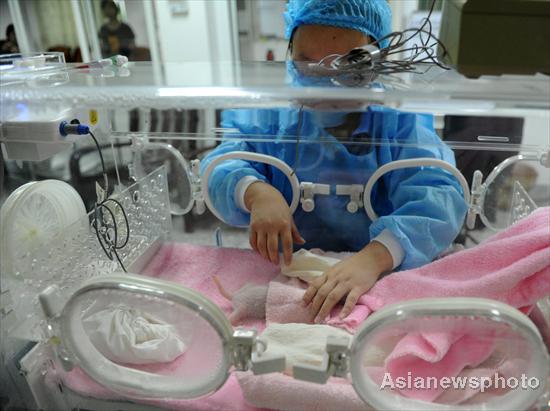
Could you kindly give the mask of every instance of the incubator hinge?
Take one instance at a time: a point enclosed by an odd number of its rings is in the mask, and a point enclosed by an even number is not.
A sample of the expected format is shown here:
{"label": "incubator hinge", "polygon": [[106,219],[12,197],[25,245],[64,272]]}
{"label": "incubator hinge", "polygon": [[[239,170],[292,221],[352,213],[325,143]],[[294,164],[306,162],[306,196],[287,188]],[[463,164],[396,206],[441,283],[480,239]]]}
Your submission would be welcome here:
{"label": "incubator hinge", "polygon": [[484,193],[486,189],[485,184],[482,183],[483,176],[482,171],[476,170],[473,175],[472,183],[471,188],[471,193],[470,202],[467,215],[466,223],[467,229],[473,229],[475,226],[476,216],[480,214],[482,210],[484,197]]}
{"label": "incubator hinge", "polygon": [[59,328],[57,324],[58,319],[63,309],[64,305],[61,291],[57,285],[51,285],[42,291],[38,296],[41,307],[47,319],[47,323],[45,332],[47,339],[48,337],[47,343],[51,345],[55,354],[59,360],[64,370],[68,372],[74,368],[74,364],[67,353],[61,342]]}
{"label": "incubator hinge", "polygon": [[233,353],[233,364],[238,371],[245,371],[250,370],[256,375],[264,374],[274,372],[280,372],[284,371],[286,364],[286,360],[285,356],[266,352],[267,348],[267,344],[257,337],[257,332],[254,330],[237,329],[233,335],[234,350]]}
{"label": "incubator hinge", "polygon": [[191,161],[191,179],[192,197],[194,201],[195,206],[195,210],[197,214],[202,215],[206,210],[204,197],[202,191],[202,186],[200,174],[200,160],[196,159]]}
{"label": "incubator hinge", "polygon": [[300,185],[300,201],[302,208],[305,212],[312,212],[315,208],[314,195],[330,195],[330,185],[324,184],[316,184],[309,182],[301,182]]}
{"label": "incubator hinge", "polygon": [[350,201],[346,207],[347,211],[351,213],[355,213],[364,205],[363,200],[363,195],[365,188],[363,185],[357,184],[351,185],[336,185],[336,195],[341,195],[350,196]]}
{"label": "incubator hinge", "polygon": [[317,366],[306,364],[296,364],[293,368],[293,378],[301,380],[321,384],[325,384],[330,376],[345,378],[349,372],[350,344],[350,339],[346,337],[339,337],[329,336],[327,339],[326,350],[321,365]]}

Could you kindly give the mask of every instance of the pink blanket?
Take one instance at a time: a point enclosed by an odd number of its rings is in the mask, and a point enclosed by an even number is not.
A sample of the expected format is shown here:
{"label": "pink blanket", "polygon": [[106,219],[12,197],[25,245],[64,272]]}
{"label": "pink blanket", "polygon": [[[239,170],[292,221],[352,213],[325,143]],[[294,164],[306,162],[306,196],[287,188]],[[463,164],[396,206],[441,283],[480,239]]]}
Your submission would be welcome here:
{"label": "pink blanket", "polygon": [[[476,296],[500,300],[519,308],[527,308],[540,298],[550,293],[550,209],[542,209],[478,247],[454,254],[421,268],[392,274],[379,281],[370,292],[361,298],[360,303],[347,319],[341,321],[334,315],[328,323],[354,331],[369,314],[390,303],[423,297],[462,296]],[[164,244],[143,273],[176,282],[201,292],[221,307],[227,315],[232,311],[230,302],[221,297],[212,280],[212,276],[218,276],[231,291],[239,289],[247,283],[267,284],[277,276],[279,268],[265,261],[253,251],[207,247],[182,244]],[[329,393],[340,405],[339,409],[356,409],[362,406],[355,394],[350,394],[351,386],[342,380],[336,380],[327,386],[296,382],[285,375],[267,375],[260,378],[241,374],[237,377],[231,376],[222,389],[210,397],[193,401],[171,400],[140,401],[170,409],[191,410],[255,410],[251,403],[266,407],[285,409],[320,409],[331,402],[321,400]],[[394,373],[406,372],[410,361],[421,360],[427,365],[445,366],[443,372],[463,369],[466,364],[476,364],[482,361],[490,349],[481,345],[469,355],[454,355],[457,345],[444,336],[440,339],[424,335],[405,338],[388,358],[386,365]],[[271,282],[269,289],[266,311],[267,321],[284,322],[304,321],[304,310],[301,306],[302,289],[291,282]],[[65,385],[79,393],[99,398],[122,399],[120,395],[96,383],[76,368],[73,372],[59,374]],[[256,320],[243,320],[242,325],[262,330],[266,323]],[[283,400],[269,394],[269,386],[285,393],[287,399]],[[424,399],[436,398],[440,393],[434,392]],[[432,357],[426,356],[426,349],[430,350]],[[413,338],[423,338],[422,344]]]}
{"label": "pink blanket", "polygon": [[[231,291],[236,290],[248,283],[263,284],[267,285],[279,272],[279,267],[267,262],[260,256],[251,250],[242,250],[191,245],[176,243],[168,243],[163,245],[144,270],[143,274],[175,282],[196,290],[221,307],[226,314],[230,314],[232,310],[231,303],[221,296],[211,277],[216,275],[226,283]],[[202,411],[218,410],[251,411],[261,409],[251,405],[245,401],[242,390],[235,375],[231,375],[223,387],[213,395],[199,400],[132,400],[138,402],[145,403],[168,409]],[[57,375],[67,387],[80,394],[96,398],[119,400],[125,399],[125,397],[97,383],[79,369],[67,373],[57,369]],[[249,328],[256,328],[260,333],[265,327],[265,321],[243,319],[239,324]],[[51,375],[53,381],[57,376]]]}
{"label": "pink blanket", "polygon": [[[392,303],[428,297],[480,297],[502,301],[527,313],[536,301],[550,294],[550,208],[543,208],[475,248],[458,252],[420,268],[391,274],[378,281],[368,293],[361,297],[358,304],[350,316],[343,320],[338,319],[339,308],[334,309],[327,323],[353,332],[370,313]],[[408,372],[412,372],[412,377],[418,376],[449,377],[458,375],[465,367],[476,367],[490,357],[493,348],[490,341],[480,341],[473,336],[443,333],[429,335],[416,333],[407,335],[398,343],[385,362],[385,371],[390,372],[393,378],[407,377]],[[273,282],[269,290],[266,311],[268,322],[300,322],[309,320],[308,311],[300,304],[304,288],[293,279]],[[402,391],[404,395],[429,401],[435,400],[443,391],[434,389]]]}

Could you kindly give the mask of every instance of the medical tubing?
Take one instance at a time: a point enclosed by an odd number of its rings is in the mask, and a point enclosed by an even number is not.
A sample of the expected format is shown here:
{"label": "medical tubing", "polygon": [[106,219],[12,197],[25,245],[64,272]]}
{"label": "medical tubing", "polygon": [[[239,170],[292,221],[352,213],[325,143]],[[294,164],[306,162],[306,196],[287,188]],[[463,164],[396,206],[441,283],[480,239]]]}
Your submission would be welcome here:
{"label": "medical tubing", "polygon": [[211,173],[217,165],[224,161],[234,159],[258,162],[267,164],[276,168],[284,174],[288,179],[292,188],[292,200],[289,207],[292,215],[298,207],[300,195],[300,186],[298,178],[293,173],[291,168],[283,161],[271,156],[257,153],[252,153],[244,151],[235,151],[221,155],[213,160],[206,168],[201,178],[201,191],[208,209],[221,221],[225,221],[224,219],[214,206],[211,200],[208,189],[208,181]]}
{"label": "medical tubing", "polygon": [[463,190],[465,202],[470,206],[470,190],[467,181],[458,169],[450,164],[442,160],[431,158],[415,158],[417,159],[395,160],[377,169],[369,179],[365,187],[363,198],[364,207],[367,214],[371,221],[375,221],[378,217],[371,204],[371,193],[374,185],[379,178],[387,172],[405,168],[420,167],[437,167],[442,168],[451,173],[459,182]]}

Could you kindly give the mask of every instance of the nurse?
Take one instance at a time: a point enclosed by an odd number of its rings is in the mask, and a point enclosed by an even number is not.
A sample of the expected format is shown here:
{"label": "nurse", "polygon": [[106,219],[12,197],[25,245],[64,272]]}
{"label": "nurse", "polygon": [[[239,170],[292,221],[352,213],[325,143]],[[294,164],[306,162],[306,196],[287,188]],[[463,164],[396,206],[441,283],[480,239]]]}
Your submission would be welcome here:
{"label": "nurse", "polygon": [[[372,222],[363,210],[351,214],[346,208],[350,198],[336,195],[333,188],[337,185],[365,184],[377,168],[396,160],[426,157],[444,160],[454,165],[454,154],[435,134],[432,116],[399,111],[379,106],[369,106],[366,110],[350,112],[297,109],[242,109],[225,111],[222,116],[222,126],[237,129],[240,133],[226,136],[225,141],[200,163],[203,171],[216,156],[233,151],[249,151],[278,157],[294,169],[298,180],[331,185],[332,194],[315,196],[315,210],[307,213],[299,207],[292,216],[289,206],[293,194],[288,179],[277,169],[266,164],[241,160],[224,161],[214,169],[208,181],[209,191],[213,204],[229,225],[250,225],[250,246],[267,259],[278,265],[280,248],[286,265],[291,262],[293,248],[320,248],[327,251],[354,251],[353,255],[334,266],[309,286],[304,295],[304,303],[310,306],[312,319],[321,322],[338,302],[345,299],[344,307],[339,314],[343,318],[349,314],[361,295],[368,291],[383,273],[393,270],[415,268],[431,261],[451,244],[459,231],[467,210],[458,181],[443,169],[430,167],[402,169],[387,173],[375,185],[371,199],[375,211],[380,217]],[[391,12],[386,0],[290,0],[285,15],[290,54],[293,62],[315,62],[330,54],[345,54],[352,49],[381,39],[391,31]]]}

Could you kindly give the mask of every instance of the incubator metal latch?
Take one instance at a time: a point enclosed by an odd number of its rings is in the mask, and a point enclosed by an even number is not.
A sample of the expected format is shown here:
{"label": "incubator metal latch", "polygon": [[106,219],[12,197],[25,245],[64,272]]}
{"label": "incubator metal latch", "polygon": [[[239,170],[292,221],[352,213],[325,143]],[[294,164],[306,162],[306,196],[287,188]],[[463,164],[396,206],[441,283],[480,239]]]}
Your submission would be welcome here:
{"label": "incubator metal latch", "polygon": [[362,185],[356,184],[351,185],[336,185],[336,195],[343,195],[350,196],[350,201],[346,207],[347,211],[351,213],[356,213],[359,209],[363,207],[363,195],[365,187]]}
{"label": "incubator metal latch", "polygon": [[349,371],[350,345],[350,339],[346,337],[339,337],[327,336],[326,350],[321,365],[317,366],[306,364],[296,364],[293,368],[293,375],[295,379],[321,384],[325,384],[330,376],[340,377],[346,377]]}
{"label": "incubator metal latch", "polygon": [[[284,355],[279,355],[266,352],[267,344],[258,337],[256,330],[249,330],[237,329],[233,335],[234,348],[233,355],[233,361],[235,368],[239,371],[245,371],[250,370],[256,375],[277,372],[281,372],[285,370],[286,360]],[[259,345],[262,349],[257,349]]]}
{"label": "incubator metal latch", "polygon": [[195,210],[197,214],[202,215],[205,211],[205,201],[202,192],[200,173],[200,160],[196,159],[191,161],[191,181],[192,193],[193,199],[195,203]]}
{"label": "incubator metal latch", "polygon": [[330,185],[324,184],[316,184],[309,182],[301,182],[300,185],[300,190],[301,194],[300,197],[300,201],[302,208],[305,212],[312,212],[315,208],[314,195],[330,195]]}

